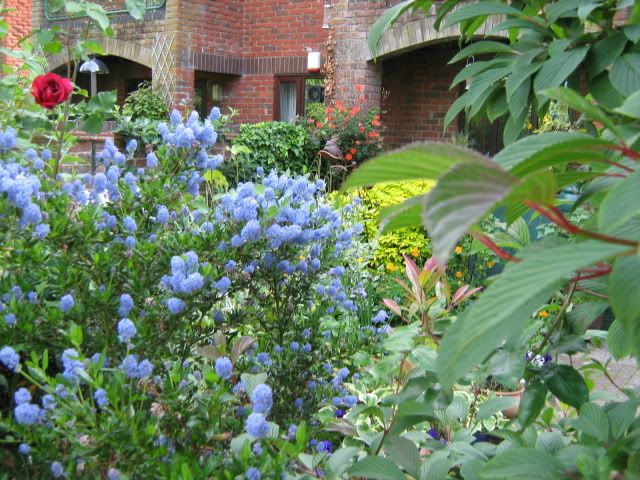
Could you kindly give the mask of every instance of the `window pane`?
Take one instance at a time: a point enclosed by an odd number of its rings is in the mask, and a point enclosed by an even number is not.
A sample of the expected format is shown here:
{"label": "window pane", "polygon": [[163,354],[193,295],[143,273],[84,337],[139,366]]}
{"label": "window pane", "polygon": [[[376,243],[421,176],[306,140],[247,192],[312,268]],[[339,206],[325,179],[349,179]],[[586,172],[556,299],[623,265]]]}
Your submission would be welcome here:
{"label": "window pane", "polygon": [[295,120],[296,114],[296,84],[293,82],[282,82],[280,85],[280,116],[279,120],[282,121],[291,122]]}

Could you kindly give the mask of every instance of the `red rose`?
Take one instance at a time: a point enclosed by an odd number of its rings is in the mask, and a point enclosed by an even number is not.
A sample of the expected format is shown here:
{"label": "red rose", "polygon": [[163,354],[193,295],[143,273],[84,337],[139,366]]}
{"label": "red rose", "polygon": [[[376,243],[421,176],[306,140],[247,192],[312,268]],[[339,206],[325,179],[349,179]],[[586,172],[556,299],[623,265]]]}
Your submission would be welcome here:
{"label": "red rose", "polygon": [[33,82],[32,87],[32,94],[38,104],[45,108],[50,109],[66,101],[73,90],[73,85],[69,79],[60,76],[54,73],[49,73],[36,77]]}

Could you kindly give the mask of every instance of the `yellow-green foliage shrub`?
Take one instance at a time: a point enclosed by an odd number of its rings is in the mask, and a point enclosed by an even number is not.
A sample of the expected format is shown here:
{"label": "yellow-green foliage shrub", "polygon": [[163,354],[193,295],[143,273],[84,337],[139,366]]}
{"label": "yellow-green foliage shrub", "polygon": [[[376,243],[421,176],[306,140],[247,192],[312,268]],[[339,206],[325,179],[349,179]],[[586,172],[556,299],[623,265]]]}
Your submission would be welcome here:
{"label": "yellow-green foliage shrub", "polygon": [[[379,213],[385,207],[398,204],[411,197],[426,193],[434,186],[436,182],[420,180],[381,184],[368,188],[359,189],[349,193],[349,199],[357,196],[362,200],[361,213],[361,221],[364,227],[363,235],[368,240],[374,241],[377,235],[379,223]],[[402,254],[407,254],[414,258],[425,259],[431,255],[430,241],[424,229],[420,228],[403,228],[381,235],[377,240],[377,245],[372,262],[373,267],[384,265],[387,270],[394,271],[403,264]]]}

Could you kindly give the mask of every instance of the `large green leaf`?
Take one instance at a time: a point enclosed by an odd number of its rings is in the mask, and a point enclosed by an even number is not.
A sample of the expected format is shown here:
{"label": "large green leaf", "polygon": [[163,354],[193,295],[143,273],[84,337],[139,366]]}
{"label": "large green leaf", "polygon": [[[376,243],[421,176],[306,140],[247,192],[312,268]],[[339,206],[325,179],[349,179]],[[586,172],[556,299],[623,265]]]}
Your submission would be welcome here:
{"label": "large green leaf", "polygon": [[607,414],[610,424],[612,437],[615,439],[619,438],[624,434],[634,421],[638,407],[638,403],[637,399],[630,399],[624,402],[617,403],[607,410]]}
{"label": "large green leaf", "polygon": [[517,447],[506,450],[497,455],[484,466],[481,471],[482,478],[515,479],[531,479],[531,478],[552,480],[565,478],[563,465],[555,457],[550,454],[534,448]]}
{"label": "large green leaf", "polygon": [[478,61],[474,62],[460,70],[451,83],[450,88],[451,89],[460,83],[481,73],[492,68],[503,67],[509,63],[509,60],[498,58],[487,61]]}
{"label": "large green leaf", "polygon": [[448,476],[449,470],[453,463],[453,461],[450,457],[448,452],[443,450],[439,450],[433,452],[423,463],[421,467],[420,480],[445,480]]}
{"label": "large green leaf", "polygon": [[483,16],[494,15],[509,15],[519,17],[524,17],[525,15],[522,11],[502,3],[484,2],[477,2],[464,5],[446,17],[443,23],[443,27],[451,26],[461,22]]}
{"label": "large green leaf", "polygon": [[621,32],[617,32],[612,35],[596,43],[590,50],[586,67],[589,78],[593,78],[609,67],[620,55],[623,51],[627,42],[626,38]]}
{"label": "large green leaf", "polygon": [[626,335],[631,338],[635,348],[634,352],[637,357],[640,353],[640,281],[638,281],[638,272],[640,272],[640,255],[633,255],[619,258],[615,261],[612,272],[609,278],[609,287],[608,292],[611,305],[617,321],[621,322],[623,328]]}
{"label": "large green leaf", "polygon": [[629,117],[640,119],[640,91],[635,92],[625,99],[624,103],[618,108],[616,110],[617,112]]}
{"label": "large green leaf", "polygon": [[589,400],[589,392],[586,383],[580,374],[572,367],[568,365],[555,365],[552,369],[550,374],[545,380],[547,388],[561,401],[578,409]]}
{"label": "large green leaf", "polygon": [[420,455],[415,443],[404,437],[396,436],[388,436],[384,443],[385,452],[399,465],[415,478],[418,478],[420,469]]}
{"label": "large green leaf", "polygon": [[460,51],[449,61],[450,64],[455,63],[461,60],[465,60],[469,57],[477,55],[492,53],[504,53],[515,54],[516,52],[510,47],[504,43],[495,41],[486,40],[473,43]]}
{"label": "large green leaf", "polygon": [[589,402],[581,406],[579,417],[573,421],[573,426],[579,431],[595,438],[603,442],[608,442],[610,426],[607,416],[601,407],[593,403]]}
{"label": "large green leaf", "polygon": [[607,331],[607,344],[609,353],[617,360],[633,354],[634,342],[633,337],[625,334],[624,328],[619,320],[614,320]]}
{"label": "large green leaf", "polygon": [[383,35],[397,20],[400,16],[413,7],[415,0],[406,0],[384,11],[371,28],[368,34],[368,45],[371,53],[374,58],[377,57],[378,44]]}
{"label": "large green leaf", "polygon": [[608,258],[628,249],[627,247],[594,241],[587,241],[577,244],[560,242],[555,245],[544,248],[535,248],[518,253],[525,261],[507,265],[503,272],[471,306],[461,314],[457,321],[450,327],[441,343],[437,366],[438,377],[445,388],[451,386],[461,377],[475,366],[479,364],[505,340],[521,331],[533,311],[546,302],[551,294],[566,277],[577,269],[585,267]]}
{"label": "large green leaf", "polygon": [[409,198],[401,204],[383,208],[380,213],[379,218],[379,233],[385,233],[399,228],[412,227],[422,227],[422,205],[426,198],[426,194]]}
{"label": "large green leaf", "polygon": [[597,106],[590,102],[577,92],[569,88],[557,87],[544,90],[542,93],[546,96],[557,100],[573,109],[583,113],[588,119],[598,121],[618,136],[620,136],[618,129],[613,121]]}
{"label": "large green leaf", "polygon": [[574,132],[550,132],[526,137],[506,147],[492,159],[504,168],[517,176],[521,176],[546,167],[563,164],[576,160],[576,156],[587,161],[601,161],[608,160],[606,148],[617,148],[616,144],[606,140],[588,135]]}
{"label": "large green leaf", "polygon": [[560,86],[576,69],[583,61],[588,51],[588,47],[581,47],[567,51],[563,51],[554,55],[547,60],[536,75],[534,81],[534,89],[536,93],[540,92],[548,88]]}
{"label": "large green leaf", "polygon": [[397,464],[386,458],[373,456],[371,457],[367,457],[357,463],[348,470],[351,477],[362,477],[370,479],[383,480],[405,480],[405,477],[401,470],[395,465]]}
{"label": "large green leaf", "polygon": [[490,397],[481,404],[476,415],[476,421],[482,421],[503,410],[514,406],[518,404],[519,399],[515,397]]}
{"label": "large green leaf", "polygon": [[501,170],[494,162],[486,161],[482,163],[472,163],[460,164],[455,166],[439,178],[438,183],[426,197],[423,214],[423,219],[433,243],[433,254],[441,265],[446,264],[448,257],[460,238],[497,203],[518,183],[518,179]]}
{"label": "large green leaf", "polygon": [[619,57],[614,63],[609,73],[609,77],[614,87],[623,95],[628,96],[639,90],[640,90],[640,54],[626,54]]}
{"label": "large green leaf", "polygon": [[420,179],[435,179],[455,164],[463,162],[473,162],[486,161],[486,157],[465,148],[449,144],[429,143],[415,143],[401,149],[381,155],[365,162],[350,175],[345,182],[342,189],[347,190],[355,187],[368,186],[378,183]]}
{"label": "large green leaf", "polygon": [[568,312],[567,317],[572,327],[572,332],[579,335],[583,335],[591,324],[599,317],[600,317],[609,306],[607,302],[586,302],[573,306],[572,310]]}
{"label": "large green leaf", "polygon": [[543,383],[535,382],[527,386],[520,402],[518,417],[521,430],[523,430],[532,424],[535,420],[544,406],[545,404],[548,390]]}
{"label": "large green leaf", "polygon": [[611,232],[634,217],[640,214],[640,169],[621,180],[619,180],[612,190],[607,194],[598,213],[598,224],[601,231]]}
{"label": "large green leaf", "polygon": [[522,215],[529,209],[524,203],[525,199],[543,204],[553,204],[559,187],[554,173],[549,170],[541,170],[524,177],[520,183],[516,185],[501,203],[506,209],[505,218],[508,224],[512,223]]}

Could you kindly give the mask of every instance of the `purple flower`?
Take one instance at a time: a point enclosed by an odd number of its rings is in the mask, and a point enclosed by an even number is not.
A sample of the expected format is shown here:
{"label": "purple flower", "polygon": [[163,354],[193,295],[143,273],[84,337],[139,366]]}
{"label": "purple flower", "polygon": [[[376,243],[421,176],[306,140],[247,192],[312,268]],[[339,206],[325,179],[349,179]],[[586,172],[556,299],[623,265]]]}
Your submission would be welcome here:
{"label": "purple flower", "polygon": [[74,307],[75,303],[74,297],[70,294],[66,294],[61,298],[59,303],[59,307],[61,311],[66,313]]}
{"label": "purple flower", "polygon": [[231,361],[226,357],[220,357],[216,359],[215,368],[217,375],[224,379],[229,379],[232,375],[233,366]]}
{"label": "purple flower", "polygon": [[263,438],[267,436],[269,432],[269,426],[264,415],[260,413],[253,413],[248,416],[245,424],[247,433],[257,438]]}
{"label": "purple flower", "polygon": [[251,400],[254,412],[266,414],[269,412],[272,407],[273,403],[273,398],[272,389],[265,384],[258,384],[254,389],[251,395]]}
{"label": "purple flower", "polygon": [[127,318],[122,318],[118,323],[117,329],[118,331],[118,338],[121,343],[125,343],[130,341],[136,334],[137,332],[136,328],[134,324],[131,320]]}

